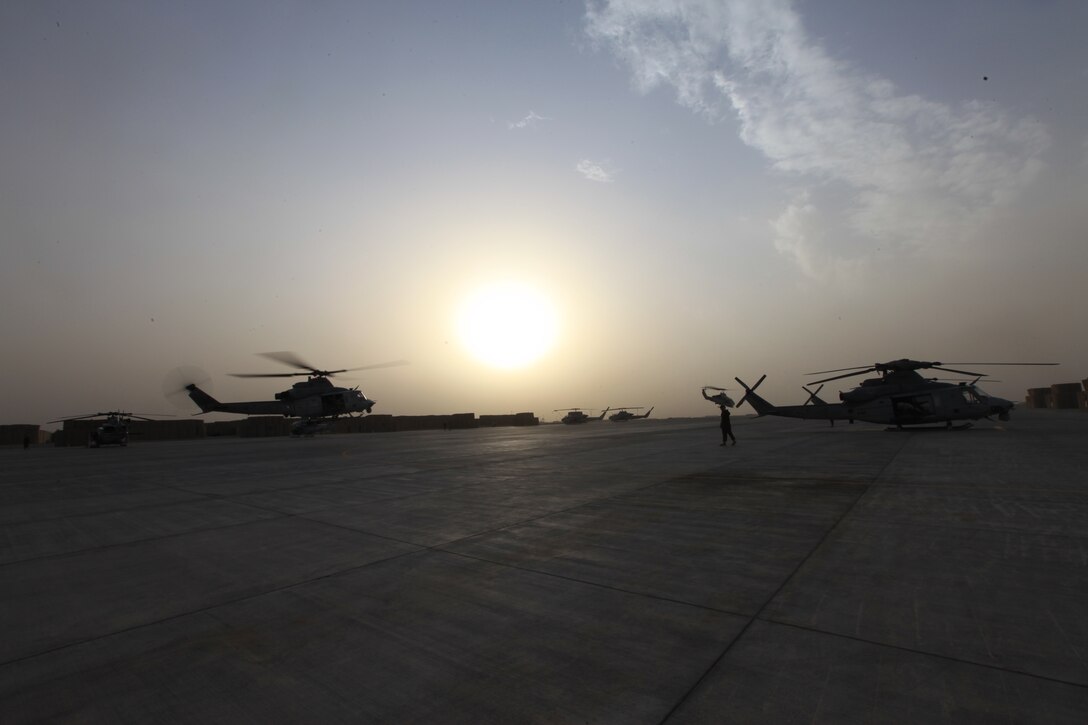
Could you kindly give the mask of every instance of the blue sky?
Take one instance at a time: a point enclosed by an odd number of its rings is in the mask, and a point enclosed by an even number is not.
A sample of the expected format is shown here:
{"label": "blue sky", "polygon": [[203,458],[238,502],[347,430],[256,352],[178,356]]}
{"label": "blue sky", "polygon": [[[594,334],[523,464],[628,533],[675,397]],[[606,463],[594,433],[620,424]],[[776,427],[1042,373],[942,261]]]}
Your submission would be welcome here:
{"label": "blue sky", "polygon": [[[161,383],[180,364],[202,367],[223,399],[267,399],[277,383],[229,378],[229,372],[277,371],[252,353],[289,349],[326,368],[408,358],[410,367],[368,372],[353,380],[389,414],[549,411],[570,406],[657,405],[655,415],[709,414],[698,387],[767,374],[770,398],[796,403],[805,372],[895,359],[1060,360],[1059,369],[998,370],[992,390],[1019,400],[1025,387],[1088,378],[1085,307],[1088,80],[1087,7],[1078,2],[631,2],[579,3],[5,3],[0,9],[0,213],[3,247],[4,422],[36,422],[106,408],[172,412]],[[456,339],[456,310],[477,288],[502,279],[530,284],[553,301],[560,324],[554,348],[519,370],[493,370],[475,359]]]}

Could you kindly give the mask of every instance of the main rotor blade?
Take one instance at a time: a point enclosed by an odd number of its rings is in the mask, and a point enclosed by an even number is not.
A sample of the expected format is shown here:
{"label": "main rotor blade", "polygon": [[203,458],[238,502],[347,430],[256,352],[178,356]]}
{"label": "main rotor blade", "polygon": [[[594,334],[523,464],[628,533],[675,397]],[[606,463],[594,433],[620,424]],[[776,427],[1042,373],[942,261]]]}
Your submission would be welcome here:
{"label": "main rotor blade", "polygon": [[404,360],[397,360],[381,363],[330,372],[330,373],[346,372],[376,369],[395,367],[408,365],[410,361]]}
{"label": "main rotor blade", "polygon": [[851,370],[875,370],[874,366],[869,365],[865,366],[859,366],[837,369],[804,373],[810,375],[823,374],[848,371]]}
{"label": "main rotor blade", "polygon": [[302,360],[296,353],[289,351],[275,351],[271,352],[257,353],[260,355],[278,362],[287,366],[310,371],[316,370],[316,368]]}
{"label": "main rotor blade", "polygon": [[877,371],[873,366],[865,369],[845,374],[810,382],[811,385],[820,384],[840,379],[858,376],[870,372]]}
{"label": "main rotor blade", "polygon": [[931,367],[939,369],[943,371],[956,373],[965,375],[970,376],[985,377],[985,374],[980,373],[954,369],[946,367],[943,365],[935,364]]}
{"label": "main rotor blade", "polygon": [[1055,366],[1060,365],[1060,363],[1050,362],[954,362],[949,364],[963,365],[996,366]]}
{"label": "main rotor blade", "polygon": [[234,377],[247,378],[278,378],[293,377],[308,376],[312,374],[309,372],[298,372],[296,373],[275,373],[259,374],[255,373],[251,374],[228,374]]}

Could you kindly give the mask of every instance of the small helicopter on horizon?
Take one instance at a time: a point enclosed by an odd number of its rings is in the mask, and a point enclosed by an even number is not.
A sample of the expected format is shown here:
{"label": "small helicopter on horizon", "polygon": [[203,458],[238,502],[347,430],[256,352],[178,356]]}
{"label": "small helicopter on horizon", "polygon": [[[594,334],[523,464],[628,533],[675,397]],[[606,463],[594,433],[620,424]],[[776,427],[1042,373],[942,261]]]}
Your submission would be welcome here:
{"label": "small helicopter on horizon", "polygon": [[570,408],[566,409],[556,409],[552,412],[567,412],[560,421],[565,424],[579,424],[594,421],[602,420],[611,408],[606,408],[601,412],[600,416],[594,417],[590,416],[579,408]]}
{"label": "small helicopter on horizon", "polygon": [[70,417],[49,421],[49,423],[66,423],[70,421],[88,420],[105,416],[105,419],[89,434],[87,446],[91,448],[97,448],[104,445],[118,445],[122,447],[127,447],[129,438],[128,423],[133,420],[152,421],[156,419],[137,414],[119,411],[109,411]]}
{"label": "small helicopter on horizon", "polygon": [[636,419],[645,419],[649,417],[653,410],[652,406],[645,414],[637,415],[628,411],[633,410],[641,410],[643,407],[620,406],[617,412],[609,416],[609,420],[613,422],[623,422]]}
{"label": "small helicopter on horizon", "polygon": [[347,369],[331,370],[318,369],[301,360],[296,354],[288,351],[263,353],[259,355],[304,372],[276,373],[253,373],[231,374],[235,377],[250,378],[273,378],[307,376],[305,381],[294,383],[290,389],[275,394],[272,401],[220,402],[193,383],[183,386],[188,395],[201,409],[201,413],[220,412],[253,415],[279,415],[299,418],[292,426],[292,435],[310,435],[327,429],[329,422],[343,415],[371,413],[376,401],[367,398],[357,386],[350,388],[334,386],[329,378],[341,373],[406,365],[407,361],[400,360]]}
{"label": "small helicopter on horizon", "polygon": [[[862,421],[894,426],[896,430],[907,426],[943,423],[946,428],[964,429],[972,425],[971,421],[996,416],[1003,421],[1008,420],[1015,403],[987,393],[976,384],[985,374],[949,368],[946,363],[900,359],[884,363],[808,373],[812,375],[844,372],[839,375],[817,381],[821,386],[814,391],[802,386],[809,396],[804,405],[776,406],[756,394],[755,390],[767,376],[762,376],[755,385],[749,386],[739,378],[734,378],[746,391],[737,407],[747,402],[757,411],[758,416],[769,415],[806,419],[828,420],[833,426],[835,420]],[[857,387],[839,394],[840,403],[828,403],[817,396],[823,383],[864,374],[877,371],[881,377],[864,380]],[[948,382],[923,378],[917,370],[932,369],[975,377],[973,381]],[[1055,365],[1059,363],[949,363],[949,365]],[[956,421],[967,421],[957,426],[952,425]]]}

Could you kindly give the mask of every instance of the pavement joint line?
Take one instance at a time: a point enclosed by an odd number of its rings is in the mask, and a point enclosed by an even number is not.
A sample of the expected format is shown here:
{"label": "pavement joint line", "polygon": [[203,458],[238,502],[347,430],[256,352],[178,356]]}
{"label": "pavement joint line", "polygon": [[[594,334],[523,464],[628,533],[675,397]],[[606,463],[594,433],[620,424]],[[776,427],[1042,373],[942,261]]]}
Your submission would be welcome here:
{"label": "pavement joint line", "polygon": [[156,620],[140,623],[95,636],[57,646],[11,659],[0,663],[0,668],[23,662],[67,649],[86,645],[94,642],[191,616],[202,614],[208,614],[218,620],[213,613],[216,609],[232,605],[336,577],[374,565],[413,555],[419,554],[423,549],[403,552],[385,558],[301,581],[293,582],[236,598],[214,603],[195,609],[167,616]]}
{"label": "pavement joint line", "polygon": [[854,500],[841,514],[809,551],[771,594],[757,611],[748,620],[703,673],[695,681],[687,692],[683,694],[661,720],[660,725],[667,723],[673,716],[698,690],[731,650],[745,635],[756,620],[761,619],[764,611],[823,545],[877,483],[880,477],[903,451],[910,438],[905,437],[895,453],[874,477],[871,483],[862,490]]}
{"label": "pavement joint line", "polygon": [[519,565],[455,551],[432,547],[429,551],[463,558],[514,570],[583,585],[632,596],[675,604],[711,612],[742,618],[748,618],[748,614],[655,594],[648,592],[629,589],[561,574]]}
{"label": "pavement joint line", "polygon": [[[85,512],[62,516],[56,516],[45,518],[38,518],[15,521],[0,521],[0,526],[12,526],[28,524],[37,524],[74,519],[88,518],[101,515],[105,512]],[[168,507],[183,504],[200,502],[202,499],[198,493],[194,498],[169,502],[149,503],[121,508],[110,509],[109,513],[128,513],[151,509]],[[213,498],[205,496],[204,499]]]}
{"label": "pavement joint line", "polygon": [[107,550],[155,541],[162,541],[212,531],[219,531],[251,525],[258,523],[292,518],[291,515],[282,514],[277,517],[252,521],[240,522],[162,535],[86,547],[77,550],[53,553],[35,557],[0,563],[0,568],[37,561],[44,561],[77,556],[86,552]]}
{"label": "pavement joint line", "polygon": [[[577,505],[544,514],[484,532],[478,532],[470,536],[433,546],[427,546],[340,525],[317,521],[297,515],[284,515],[279,518],[302,518],[311,523],[321,524],[353,533],[366,535],[417,547],[417,549],[352,567],[267,589],[244,596],[147,622],[142,623],[103,634],[40,651],[0,663],[0,667],[4,667],[72,647],[76,647],[103,639],[193,615],[208,612],[222,606],[226,606],[310,584],[319,581],[343,576],[365,568],[407,556],[419,554],[428,551],[472,559],[477,558],[443,549],[441,547],[540,519],[553,514],[567,512],[581,507],[590,502],[584,502]],[[1,567],[16,563],[78,555],[84,551],[117,548],[151,540],[163,540],[205,531],[219,530],[249,525],[255,522],[244,522],[225,526],[198,530],[198,532],[184,532],[155,538],[105,545],[77,551],[61,553],[0,565]],[[608,587],[597,583],[587,582],[529,569],[522,570],[605,588],[610,588],[620,592],[653,598],[658,598],[651,595]],[[516,569],[521,568],[512,565],[480,559],[485,562]],[[667,483],[673,479],[648,484],[639,490]],[[673,601],[690,606],[700,606],[685,602],[660,598],[666,601]]]}
{"label": "pavement joint line", "polygon": [[879,523],[883,525],[915,529],[950,530],[977,533],[1024,534],[1036,537],[1050,537],[1063,539],[1088,541],[1088,534],[1040,531],[1027,531],[1014,526],[984,526],[935,522],[935,523],[916,522],[875,515],[858,514],[854,520],[872,524]]}
{"label": "pavement joint line", "polygon": [[979,661],[962,658],[931,651],[883,642],[838,632],[810,627],[795,623],[758,616],[759,621],[808,632],[857,642],[925,657],[931,657],[955,663],[984,668],[1010,674],[1021,675],[1035,679],[1088,690],[1088,683],[1061,679],[1024,670],[1016,669]]}
{"label": "pavement joint line", "polygon": [[[164,540],[211,531],[222,530],[271,520],[301,518],[309,522],[373,536],[395,542],[430,548],[426,545],[310,518],[306,515],[327,509],[319,509],[310,512],[290,513],[254,503],[237,499],[250,493],[232,495],[205,493],[171,487],[159,487],[193,494],[204,497],[166,504],[152,504],[123,510],[133,511],[198,502],[202,500],[219,500],[277,515],[271,518],[196,529],[157,536],[151,536],[125,541],[86,547],[77,550],[61,552],[14,560],[0,563],[0,568],[12,565],[74,556],[84,552],[106,550],[141,543]],[[564,513],[585,505],[651,487],[664,482],[656,481],[649,485],[615,494],[585,501],[570,507],[548,512],[513,523],[508,526],[520,525],[557,513]],[[399,496],[375,499],[377,501],[405,500],[418,496],[454,492],[478,484],[466,483],[447,489],[438,489]],[[35,523],[97,516],[101,513],[89,513],[66,517],[58,517],[51,519],[37,519],[19,523]],[[509,527],[505,526],[477,533],[471,536],[446,542],[442,545],[448,545],[468,538],[498,531]],[[273,489],[273,493],[286,490],[303,490],[319,484],[313,484],[292,489]]]}

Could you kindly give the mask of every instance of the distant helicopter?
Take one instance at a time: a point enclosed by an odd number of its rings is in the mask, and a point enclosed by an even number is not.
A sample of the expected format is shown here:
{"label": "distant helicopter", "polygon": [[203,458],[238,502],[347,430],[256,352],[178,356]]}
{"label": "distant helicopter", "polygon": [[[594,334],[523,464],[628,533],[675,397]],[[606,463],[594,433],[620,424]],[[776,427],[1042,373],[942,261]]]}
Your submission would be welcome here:
{"label": "distant helicopter", "polygon": [[[862,421],[888,425],[900,429],[907,426],[943,423],[948,428],[970,428],[971,421],[996,416],[1001,420],[1008,420],[1015,403],[987,393],[976,384],[985,374],[947,368],[944,363],[901,359],[883,363],[810,373],[814,375],[850,371],[817,382],[822,383],[872,372],[879,372],[881,377],[864,380],[857,388],[839,394],[841,403],[827,403],[818,397],[819,389],[811,391],[803,385],[810,398],[803,405],[775,406],[756,394],[755,390],[767,376],[763,376],[751,388],[738,378],[734,378],[747,391],[737,407],[747,401],[760,416],[769,415],[806,419],[828,420],[833,426],[835,420]],[[976,377],[972,382],[946,382],[923,378],[917,370],[932,369]],[[1057,363],[948,363],[952,365],[1057,365]],[[953,426],[954,421],[967,421],[961,425]]]}
{"label": "distant helicopter", "polygon": [[[702,396],[707,400],[719,406],[730,407],[734,407],[735,403],[725,392],[728,389],[714,386],[703,386],[702,391]],[[707,395],[707,390],[712,390],[721,391],[713,395]]]}
{"label": "distant helicopter", "polygon": [[189,396],[201,409],[201,413],[222,412],[255,415],[280,415],[300,418],[292,426],[292,435],[311,435],[326,429],[330,421],[342,415],[370,413],[376,402],[367,398],[357,387],[347,388],[335,386],[327,379],[341,373],[406,365],[406,361],[401,360],[348,369],[322,370],[309,365],[292,352],[279,352],[259,353],[263,356],[305,372],[277,373],[248,373],[231,375],[245,378],[306,376],[306,381],[294,383],[290,389],[275,394],[272,401],[220,402],[193,383],[183,386]]}
{"label": "distant helicopter", "polygon": [[571,408],[567,409],[557,409],[552,412],[567,412],[560,421],[565,424],[578,424],[596,420],[602,420],[610,408],[605,408],[599,416],[593,418],[579,408]]}
{"label": "distant helicopter", "polygon": [[155,419],[135,414],[118,411],[110,411],[58,419],[48,422],[53,423],[93,419],[105,416],[105,419],[89,434],[88,447],[97,448],[103,445],[118,445],[124,447],[128,446],[128,424],[132,419],[151,421]]}
{"label": "distant helicopter", "polygon": [[634,414],[628,411],[631,410],[641,410],[643,407],[620,407],[620,409],[615,413],[609,416],[609,420],[613,422],[622,422],[637,419],[645,419],[649,417],[653,410],[652,406],[645,414],[639,415]]}

